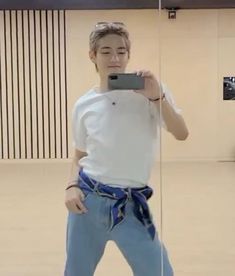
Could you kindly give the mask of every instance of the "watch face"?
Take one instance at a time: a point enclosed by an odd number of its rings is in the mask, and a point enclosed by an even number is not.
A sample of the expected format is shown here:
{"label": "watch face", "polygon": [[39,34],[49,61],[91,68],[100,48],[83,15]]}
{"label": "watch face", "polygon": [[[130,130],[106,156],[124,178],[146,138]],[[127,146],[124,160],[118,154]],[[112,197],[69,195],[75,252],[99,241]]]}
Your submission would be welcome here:
{"label": "watch face", "polygon": [[226,100],[235,100],[235,77],[224,77],[223,88],[223,99]]}

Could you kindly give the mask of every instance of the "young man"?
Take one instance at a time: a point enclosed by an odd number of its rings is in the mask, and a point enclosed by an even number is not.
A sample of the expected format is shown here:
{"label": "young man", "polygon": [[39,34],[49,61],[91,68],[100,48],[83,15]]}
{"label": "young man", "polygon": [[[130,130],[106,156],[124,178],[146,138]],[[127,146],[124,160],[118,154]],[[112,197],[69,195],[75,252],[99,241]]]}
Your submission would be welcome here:
{"label": "young man", "polygon": [[[136,91],[130,90],[109,90],[107,80],[110,73],[124,73],[130,57],[130,43],[128,31],[121,23],[104,23],[97,24],[90,36],[90,59],[95,65],[100,78],[100,85],[93,88],[77,100],[73,109],[72,124],[75,151],[74,164],[70,180],[66,189],[65,204],[68,210],[67,235],[66,245],[67,257],[64,276],[92,276],[104,252],[105,246],[108,240],[113,240],[121,251],[133,271],[134,276],[172,276],[173,272],[165,247],[160,242],[158,236],[147,201],[151,197],[153,190],[147,185],[154,162],[159,130],[159,126],[162,126],[170,132],[179,140],[185,140],[188,135],[188,131],[180,112],[176,106],[171,94],[164,86],[162,90],[160,84],[152,73],[144,70],[135,72],[145,78],[145,89]],[[162,121],[160,121],[159,110],[161,100],[162,102]]]}

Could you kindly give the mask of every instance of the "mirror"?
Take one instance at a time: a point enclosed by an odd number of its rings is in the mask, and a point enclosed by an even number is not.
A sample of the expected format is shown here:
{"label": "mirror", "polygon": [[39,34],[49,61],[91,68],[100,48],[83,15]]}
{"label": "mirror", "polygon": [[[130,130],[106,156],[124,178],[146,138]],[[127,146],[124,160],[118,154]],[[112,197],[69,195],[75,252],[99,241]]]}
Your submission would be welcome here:
{"label": "mirror", "polygon": [[[209,276],[223,274],[231,275],[235,273],[234,266],[235,242],[233,233],[235,228],[233,210],[235,206],[233,198],[235,193],[234,184],[234,143],[235,139],[234,124],[235,109],[233,101],[223,101],[223,77],[234,75],[234,64],[231,58],[235,42],[232,27],[234,23],[234,10],[198,10],[177,10],[175,19],[169,18],[166,10],[162,12],[161,23],[161,80],[167,84],[173,95],[178,107],[182,109],[182,114],[190,131],[187,140],[179,141],[170,133],[162,131],[162,177],[163,199],[163,237],[171,254],[175,275],[205,275]],[[163,0],[163,4],[167,2]]]}
{"label": "mirror", "polygon": [[[48,10],[26,11],[0,11],[1,29],[0,35],[1,103],[1,162],[1,207],[2,234],[0,238],[2,253],[0,275],[64,275],[66,249],[67,211],[64,204],[64,190],[69,179],[74,152],[72,134],[72,109],[77,99],[82,97],[93,85],[100,83],[94,65],[89,59],[89,34],[97,21],[123,21],[127,26],[132,44],[130,61],[127,68],[128,71],[147,69],[159,75],[158,37],[159,19],[158,10],[104,10],[88,11],[80,10],[52,11]],[[126,239],[119,240],[119,249],[114,242],[109,241],[95,272],[96,275],[132,275],[132,268],[136,273],[149,275],[157,271],[148,263],[157,261],[158,271],[161,266],[159,251],[156,260],[147,247],[148,243],[141,244],[143,233],[150,242],[149,232],[133,214],[129,222],[138,225],[136,236],[132,232],[127,234]],[[138,124],[142,113],[149,120],[149,102],[143,95],[133,99],[138,101],[131,105],[133,94],[126,92],[123,98],[122,105],[126,112],[132,107],[131,119]],[[148,201],[160,236],[160,219],[156,217],[160,210],[158,205],[160,200],[160,173],[159,148],[154,171],[148,184],[154,188],[154,196]],[[150,151],[144,151],[139,146],[136,150],[142,151],[133,161],[144,167],[143,171],[131,166],[132,174],[142,178],[142,184],[146,184],[143,180],[148,179],[150,166],[153,156],[148,155]],[[132,124],[133,132],[137,134],[129,137],[127,142],[122,134],[117,132],[116,139],[123,139],[123,148],[132,147],[142,139],[146,139],[144,131]],[[92,209],[92,195],[85,194],[85,203]],[[123,164],[128,158],[126,150],[120,150]],[[125,255],[126,244],[132,252],[128,253],[129,264]],[[155,126],[150,124],[147,119],[148,130],[155,130]],[[82,249],[87,250],[95,244],[87,244]],[[130,260],[135,255],[135,266]],[[117,131],[114,123],[112,135]],[[123,123],[127,127],[127,121],[122,117]],[[127,105],[126,96],[131,96]],[[101,121],[106,116],[100,116]],[[150,148],[147,142],[144,146]],[[127,212],[131,210],[129,205]]]}
{"label": "mirror", "polygon": [[[77,98],[83,95],[95,85],[99,85],[99,75],[96,73],[94,64],[88,60],[88,38],[90,33],[96,22],[102,21],[109,22],[113,21],[124,22],[130,34],[131,44],[131,51],[130,60],[127,66],[127,72],[131,72],[135,70],[148,69],[158,76],[159,72],[159,35],[157,30],[159,29],[159,16],[157,10],[131,10],[126,11],[114,11],[110,12],[98,11],[94,14],[91,12],[89,18],[85,12],[80,11],[68,13],[69,22],[68,29],[68,40],[70,41],[68,53],[69,74],[69,83],[73,83],[73,92],[71,96],[71,104],[69,109],[71,110]],[[143,239],[140,237],[138,243],[134,242],[135,234],[129,233],[124,244],[122,240],[112,240],[107,242],[102,256],[96,268],[96,275],[131,275],[134,273],[139,274],[144,270],[148,276],[157,272],[160,276],[161,266],[161,248],[153,247],[158,250],[158,255],[147,257],[147,252],[153,252],[146,249],[146,245]],[[150,206],[154,217],[159,237],[161,232],[160,223],[160,181],[160,145],[154,144],[154,153],[151,149],[151,154],[156,153],[154,165],[149,183],[154,189],[154,195],[149,201]],[[140,109],[133,110],[134,104],[129,103],[123,98],[128,96],[128,92],[115,91],[106,95],[109,99],[102,98],[101,104],[105,104],[104,109],[110,112],[111,108],[118,108],[120,103],[124,107],[123,112],[133,112],[133,120],[139,119]],[[126,147],[132,147],[135,143],[138,145],[142,136],[145,140],[144,132],[140,133],[138,128],[133,123],[133,128],[137,135],[134,135],[130,138],[124,139],[124,135],[115,131],[109,135],[115,134],[118,142],[123,141],[122,158],[128,158],[125,152],[129,152]],[[136,253],[129,255],[128,248],[135,248],[141,251],[142,256],[136,265]],[[108,119],[115,120],[115,113],[110,113],[110,116],[100,114],[100,123],[106,123]],[[147,109],[149,117],[149,103],[142,95],[139,99]],[[151,161],[152,155],[145,157],[145,153],[139,155],[140,161],[145,158]],[[99,136],[99,126],[94,126],[89,130],[91,134],[95,130]],[[146,267],[146,262],[153,259],[155,269],[151,266]],[[87,196],[86,203],[92,207],[92,196]],[[126,117],[121,113],[123,116],[122,127],[126,125]],[[148,166],[143,162],[144,170],[148,171]],[[84,81],[78,83],[76,81],[78,77]],[[79,141],[77,145],[81,148],[83,146]],[[133,174],[138,175],[136,168]],[[113,269],[114,264],[119,270]],[[73,55],[76,51],[80,55]],[[110,104],[117,103],[114,107]],[[117,233],[114,227],[114,235]],[[101,53],[108,54],[109,51]],[[156,126],[152,125],[154,131]],[[85,157],[81,163],[85,162]],[[145,228],[143,233],[147,233]],[[146,270],[151,268],[151,272]],[[141,223],[139,226],[143,229]],[[166,269],[170,270],[167,265]],[[139,18],[138,22],[135,18]],[[143,41],[145,46],[143,49]],[[97,113],[97,110],[92,111]]]}

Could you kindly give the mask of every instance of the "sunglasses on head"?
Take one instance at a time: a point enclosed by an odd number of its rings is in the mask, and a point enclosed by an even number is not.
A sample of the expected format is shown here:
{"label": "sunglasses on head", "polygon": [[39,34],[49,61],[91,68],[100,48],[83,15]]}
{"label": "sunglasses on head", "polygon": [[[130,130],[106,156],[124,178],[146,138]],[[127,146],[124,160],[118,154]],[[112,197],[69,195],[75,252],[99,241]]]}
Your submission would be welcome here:
{"label": "sunglasses on head", "polygon": [[100,26],[101,25],[107,25],[112,24],[117,25],[124,26],[126,25],[122,22],[97,22],[95,26],[96,27]]}

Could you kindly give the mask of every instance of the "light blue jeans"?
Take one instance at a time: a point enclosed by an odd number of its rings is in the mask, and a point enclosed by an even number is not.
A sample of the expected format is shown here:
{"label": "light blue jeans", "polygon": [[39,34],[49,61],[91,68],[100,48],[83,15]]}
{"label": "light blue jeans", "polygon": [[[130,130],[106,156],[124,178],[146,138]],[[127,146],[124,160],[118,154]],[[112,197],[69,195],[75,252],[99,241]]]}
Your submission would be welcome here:
{"label": "light blue jeans", "polygon": [[84,191],[85,197],[84,203],[88,210],[86,214],[79,214],[68,212],[66,243],[66,249],[67,257],[65,267],[64,276],[93,276],[97,266],[102,257],[107,241],[111,240],[115,242],[133,271],[133,276],[173,276],[173,270],[169,260],[166,249],[162,243],[163,267],[161,264],[161,243],[158,237],[157,228],[155,239],[152,240],[146,228],[136,217],[133,212],[134,203],[131,199],[126,206],[126,214],[124,220],[111,231],[108,230],[110,225],[110,209],[116,200],[110,198],[99,196],[97,193]]}

